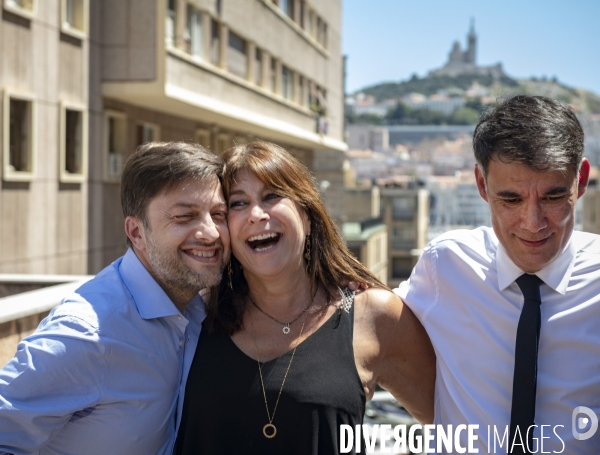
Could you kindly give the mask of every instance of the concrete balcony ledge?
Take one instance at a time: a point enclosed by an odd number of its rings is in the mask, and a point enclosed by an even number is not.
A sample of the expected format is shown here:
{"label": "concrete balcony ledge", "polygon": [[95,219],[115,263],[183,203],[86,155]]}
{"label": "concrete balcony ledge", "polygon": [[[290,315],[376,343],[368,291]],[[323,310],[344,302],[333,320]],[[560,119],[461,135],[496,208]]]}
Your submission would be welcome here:
{"label": "concrete balcony ledge", "polygon": [[74,291],[84,283],[93,278],[93,275],[34,275],[0,274],[0,285],[11,284],[37,285],[43,288],[11,295],[6,297],[0,298],[0,324],[47,312],[59,303],[65,296]]}
{"label": "concrete balcony ledge", "polygon": [[88,275],[59,275],[37,274],[4,274],[0,273],[0,284],[8,283],[49,284],[60,284],[77,281],[90,279],[94,276]]}

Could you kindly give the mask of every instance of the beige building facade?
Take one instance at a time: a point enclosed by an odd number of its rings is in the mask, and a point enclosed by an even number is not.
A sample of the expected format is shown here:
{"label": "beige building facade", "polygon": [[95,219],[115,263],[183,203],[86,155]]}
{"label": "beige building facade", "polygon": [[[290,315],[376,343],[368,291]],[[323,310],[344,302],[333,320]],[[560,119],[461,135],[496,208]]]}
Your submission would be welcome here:
{"label": "beige building facade", "polygon": [[600,186],[589,186],[582,198],[582,230],[591,233],[600,234]]}
{"label": "beige building facade", "polygon": [[153,140],[198,142],[218,154],[233,144],[259,138],[275,142],[290,150],[314,172],[326,203],[334,217],[341,222],[344,211],[343,182],[343,61],[341,55],[341,0],[2,0],[0,82],[3,95],[2,123],[2,186],[0,190],[0,273],[37,273],[76,274],[95,273],[126,251],[119,197],[119,178],[126,159],[140,144]]}
{"label": "beige building facade", "polygon": [[347,243],[350,250],[359,261],[368,269],[384,284],[388,284],[388,236],[387,227],[380,218],[372,218],[357,222],[347,222],[343,224],[343,235]]}
{"label": "beige building facade", "polygon": [[427,243],[427,237],[429,218],[429,190],[420,188],[385,187],[381,189],[383,219],[388,228],[389,239],[388,244],[388,286],[393,288],[398,286],[400,282],[408,278]]}

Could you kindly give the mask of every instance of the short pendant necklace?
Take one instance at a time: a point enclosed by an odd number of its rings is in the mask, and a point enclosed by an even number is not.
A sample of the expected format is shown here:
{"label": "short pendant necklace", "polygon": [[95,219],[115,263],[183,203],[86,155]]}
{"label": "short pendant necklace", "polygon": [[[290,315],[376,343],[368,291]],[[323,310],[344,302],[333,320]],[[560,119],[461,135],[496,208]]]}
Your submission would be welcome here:
{"label": "short pendant necklace", "polygon": [[248,294],[248,297],[253,305],[262,313],[274,321],[284,326],[282,330],[284,335],[288,335],[291,331],[290,327],[292,323],[296,322],[302,315],[306,313],[310,307],[312,302],[309,302],[308,306],[295,318],[291,321],[286,323],[278,320],[263,310],[254,302],[252,298]]}
{"label": "short pendant necklace", "polygon": [[277,429],[273,422],[281,394],[289,371],[297,348],[300,343],[299,342],[303,332],[308,315],[304,319],[296,345],[294,348],[287,368],[279,391],[274,409],[272,415],[269,410],[261,367],[260,362],[256,337],[256,333],[252,316],[250,316],[252,321],[254,342],[256,350],[256,354],[261,384],[264,400],[268,418],[268,423],[263,426],[263,434],[265,437],[270,439],[275,437],[277,433]]}

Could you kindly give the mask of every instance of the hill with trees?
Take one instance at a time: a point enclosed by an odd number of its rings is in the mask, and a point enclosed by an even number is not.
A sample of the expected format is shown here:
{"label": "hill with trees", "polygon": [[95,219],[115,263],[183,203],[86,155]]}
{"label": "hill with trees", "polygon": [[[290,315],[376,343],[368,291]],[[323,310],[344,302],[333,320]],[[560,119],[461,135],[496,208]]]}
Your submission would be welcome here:
{"label": "hill with trees", "polygon": [[[506,76],[495,78],[489,75],[471,75],[465,74],[453,77],[445,75],[431,76],[420,78],[415,74],[409,80],[397,82],[385,82],[366,87],[358,91],[366,96],[374,97],[375,103],[386,103],[390,106],[386,115],[380,116],[369,114],[356,115],[351,109],[346,112],[347,123],[396,124],[475,124],[483,111],[498,98],[518,94],[538,95],[547,96],[568,103],[580,114],[600,114],[600,97],[592,92],[573,88],[561,83],[555,78],[550,79],[544,78],[516,79]],[[465,105],[448,114],[424,108],[416,108],[403,103],[402,98],[416,93],[427,96],[443,93],[447,96],[464,99]],[[483,90],[486,96],[473,96],[468,94],[474,87],[478,87],[480,94]]]}

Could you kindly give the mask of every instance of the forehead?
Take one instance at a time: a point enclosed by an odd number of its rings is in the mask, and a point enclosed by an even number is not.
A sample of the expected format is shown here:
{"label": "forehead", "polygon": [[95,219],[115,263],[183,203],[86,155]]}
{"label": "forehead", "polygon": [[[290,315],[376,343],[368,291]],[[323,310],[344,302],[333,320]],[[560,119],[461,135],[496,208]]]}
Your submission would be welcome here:
{"label": "forehead", "polygon": [[231,183],[231,192],[242,191],[252,188],[255,189],[260,189],[268,185],[256,176],[256,174],[250,171],[246,170],[242,170],[235,176]]}
{"label": "forehead", "polygon": [[156,207],[162,209],[167,209],[172,207],[183,206],[202,208],[210,207],[219,204],[224,204],[225,200],[223,196],[221,185],[217,176],[212,176],[202,179],[187,179],[169,189],[165,189],[160,192],[150,201],[149,208]]}
{"label": "forehead", "polygon": [[488,185],[498,190],[511,189],[515,191],[522,190],[535,189],[542,192],[560,187],[572,187],[575,182],[575,173],[571,170],[564,171],[552,170],[541,172],[536,171],[521,163],[515,162],[506,163],[496,160],[491,160],[486,174],[486,181]]}

